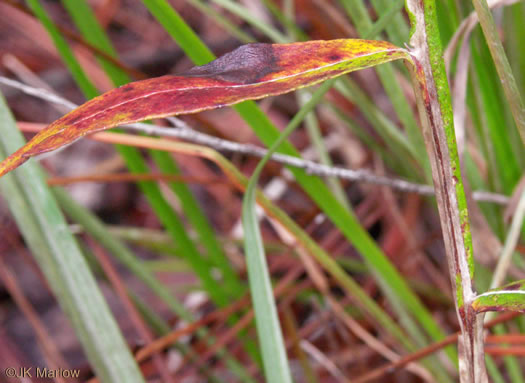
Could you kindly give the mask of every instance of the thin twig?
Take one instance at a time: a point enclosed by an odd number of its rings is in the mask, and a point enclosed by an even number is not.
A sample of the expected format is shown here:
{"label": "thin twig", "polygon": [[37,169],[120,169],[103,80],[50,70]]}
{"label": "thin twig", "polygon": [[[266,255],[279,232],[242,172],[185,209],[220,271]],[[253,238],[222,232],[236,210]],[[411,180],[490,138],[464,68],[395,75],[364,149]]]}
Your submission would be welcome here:
{"label": "thin twig", "polygon": [[305,352],[314,360],[326,369],[337,381],[344,382],[349,382],[349,380],[345,378],[344,374],[331,359],[315,346],[312,343],[305,340],[301,340],[300,345],[301,349]]}
{"label": "thin twig", "polygon": [[77,105],[45,89],[32,87],[15,80],[2,76],[0,76],[0,83],[5,85],[19,90],[27,94],[46,101],[64,106],[71,110],[77,107]]}
{"label": "thin twig", "polygon": [[[327,177],[335,177],[347,180],[386,186],[396,190],[430,196],[435,194],[432,186],[414,183],[405,180],[376,175],[365,169],[354,170],[342,167],[321,165],[315,162],[292,156],[276,153],[271,157],[275,162],[303,169],[310,174]],[[164,127],[150,124],[137,123],[123,126],[123,128],[135,130],[147,134],[182,139],[208,146],[220,151],[244,154],[262,158],[267,153],[266,149],[250,144],[243,144],[219,138],[195,131],[184,122],[177,118],[171,117],[166,119],[173,124],[175,128]],[[0,83],[17,89],[32,96],[73,109],[77,107],[77,105],[45,89],[35,88],[5,77],[0,76]],[[474,191],[473,196],[476,201],[481,201],[504,205],[508,204],[509,198],[503,195],[484,191]]]}

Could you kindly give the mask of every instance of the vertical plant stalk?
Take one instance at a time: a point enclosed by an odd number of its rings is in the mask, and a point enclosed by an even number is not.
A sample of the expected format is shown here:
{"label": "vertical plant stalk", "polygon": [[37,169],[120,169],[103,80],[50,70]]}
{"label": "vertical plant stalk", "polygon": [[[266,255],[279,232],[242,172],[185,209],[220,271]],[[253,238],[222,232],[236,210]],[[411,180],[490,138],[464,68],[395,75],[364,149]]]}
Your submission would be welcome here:
{"label": "vertical plant stalk", "polygon": [[429,154],[436,197],[451,279],[461,331],[459,339],[459,361],[461,382],[487,382],[484,360],[482,321],[477,318],[471,304],[475,296],[472,280],[474,270],[473,265],[472,242],[468,219],[467,205],[462,181],[454,129],[450,93],[442,53],[442,49],[436,15],[435,0],[407,0],[407,8],[412,24],[412,30],[410,43],[414,66],[409,65],[416,94],[426,148]]}

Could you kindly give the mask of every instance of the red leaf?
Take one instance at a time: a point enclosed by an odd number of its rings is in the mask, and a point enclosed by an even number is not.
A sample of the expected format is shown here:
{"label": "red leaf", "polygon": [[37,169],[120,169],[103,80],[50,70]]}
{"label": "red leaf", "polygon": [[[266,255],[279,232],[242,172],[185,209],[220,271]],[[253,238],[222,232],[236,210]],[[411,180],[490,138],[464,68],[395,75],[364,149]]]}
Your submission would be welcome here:
{"label": "red leaf", "polygon": [[91,100],[54,122],[0,164],[0,176],[16,168],[32,156],[62,147],[87,134],[125,124],[155,118],[192,113],[233,104],[246,100],[251,100],[284,93],[353,71],[398,59],[409,58],[407,51],[387,42],[349,39],[347,40],[315,41],[287,44],[263,44],[259,43],[244,45],[206,65],[193,68],[186,72],[175,76],[167,76],[131,83],[110,91]]}

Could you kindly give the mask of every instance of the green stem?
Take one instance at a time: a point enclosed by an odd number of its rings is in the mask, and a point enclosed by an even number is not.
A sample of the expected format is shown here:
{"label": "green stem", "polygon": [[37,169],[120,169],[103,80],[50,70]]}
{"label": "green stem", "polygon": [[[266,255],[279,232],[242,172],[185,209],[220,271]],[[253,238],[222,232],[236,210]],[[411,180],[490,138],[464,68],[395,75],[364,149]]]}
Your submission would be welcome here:
{"label": "green stem", "polygon": [[413,26],[411,41],[414,66],[410,68],[417,97],[426,147],[430,158],[438,208],[443,234],[451,281],[455,288],[456,308],[462,333],[459,339],[460,359],[460,374],[461,382],[487,382],[484,360],[482,323],[470,305],[475,296],[473,285],[473,271],[472,241],[469,225],[467,206],[456,143],[449,87],[446,75],[434,0],[407,0],[407,7]]}

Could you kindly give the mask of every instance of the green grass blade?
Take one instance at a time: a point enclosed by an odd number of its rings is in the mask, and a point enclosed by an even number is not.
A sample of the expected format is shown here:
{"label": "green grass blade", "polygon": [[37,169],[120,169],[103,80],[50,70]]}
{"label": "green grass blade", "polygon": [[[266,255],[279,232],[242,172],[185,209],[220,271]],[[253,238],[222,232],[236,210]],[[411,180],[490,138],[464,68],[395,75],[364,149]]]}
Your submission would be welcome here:
{"label": "green grass blade", "polygon": [[[205,290],[210,296],[212,300],[220,306],[226,305],[229,300],[238,298],[243,295],[246,289],[233,269],[229,260],[224,253],[210,224],[187,185],[173,182],[168,183],[179,199],[184,212],[195,229],[207,253],[207,258],[198,253],[196,246],[187,234],[183,224],[177,215],[164,199],[157,185],[151,182],[138,183],[159,218],[178,245],[180,253],[184,255],[186,259],[202,282]],[[74,7],[71,2],[65,2],[68,10],[84,37],[100,49],[114,56],[116,54],[109,39],[98,22],[92,10],[84,0],[80,0]],[[159,151],[150,151],[153,159],[156,164],[163,173],[174,174],[180,174],[179,168],[168,153]],[[135,149],[129,148],[120,148],[121,153],[123,153],[130,169],[137,171],[148,171],[148,167]],[[117,87],[130,81],[127,75],[118,68],[102,66]],[[256,349],[246,342],[249,352],[257,361],[259,357]],[[214,278],[212,272],[215,267],[221,274],[220,282]],[[236,320],[232,317],[232,323]]]}
{"label": "green grass blade", "polygon": [[[353,213],[347,210],[335,199],[326,186],[319,178],[307,174],[299,169],[289,168],[298,182],[307,192],[314,201],[327,215],[355,247],[363,257],[366,263],[378,280],[383,291],[393,301],[400,302],[400,305],[393,305],[394,310],[404,316],[407,309],[421,324],[434,340],[442,339],[444,335],[425,307],[410,289],[407,284],[366,231],[362,227]],[[262,130],[255,130],[259,138],[269,147],[276,140],[279,134],[275,128]],[[297,152],[289,142],[284,141],[278,152],[298,156]],[[266,125],[267,117],[258,109],[254,109],[251,118],[261,116],[256,125],[257,129],[263,121]],[[250,106],[242,104],[236,108],[244,113],[246,109],[251,110]],[[455,352],[449,347],[447,351],[450,357],[455,361]],[[268,127],[274,127],[268,123]]]}
{"label": "green grass blade", "polygon": [[286,14],[276,5],[274,0],[261,0],[264,4],[272,14],[287,30],[289,36],[294,36],[296,40],[294,41],[305,41],[309,40],[309,36],[295,23],[292,17],[292,13],[289,8]]}
{"label": "green grass blade", "polygon": [[[405,129],[410,143],[410,148],[411,152],[425,171],[425,175],[430,179],[430,167],[427,154],[424,148],[424,144],[423,139],[411,107],[405,98],[400,85],[396,80],[396,74],[392,65],[383,65],[376,68],[377,73],[398,117]],[[352,20],[360,36],[365,36],[374,28],[369,14],[362,0],[341,0],[341,3]]]}
{"label": "green grass blade", "polygon": [[[112,57],[116,58],[117,54],[102,28],[101,28],[90,7],[84,0],[74,1],[62,0],[62,3],[73,19],[73,21],[87,41]],[[103,58],[98,58],[99,63],[115,85],[118,86],[128,83],[130,80],[126,73],[120,68]]]}
{"label": "green grass blade", "polygon": [[360,110],[365,116],[376,128],[377,132],[388,145],[393,154],[399,158],[410,159],[410,161],[402,161],[405,168],[405,174],[411,174],[413,179],[417,171],[414,161],[415,155],[406,137],[388,117],[377,107],[373,101],[369,99],[365,92],[349,77],[343,77],[334,87],[345,97],[359,106]]}
{"label": "green grass blade", "polygon": [[[333,86],[335,80],[328,80],[319,87],[313,94],[311,98],[299,111],[290,122],[278,139],[274,142],[256,168],[247,186],[243,203],[243,224],[245,235],[245,248],[247,259],[251,290],[258,324],[260,319],[264,319],[265,325],[257,328],[261,342],[267,341],[266,351],[270,356],[265,357],[265,347],[263,343],[263,357],[266,371],[271,370],[269,366],[276,365],[277,361],[269,357],[275,358],[279,347],[277,334],[271,338],[265,339],[270,330],[279,331],[279,327],[270,328],[268,324],[272,318],[264,317],[276,309],[270,306],[273,302],[269,274],[264,281],[264,274],[267,270],[264,251],[255,208],[255,200],[257,181],[265,165],[272,155],[286,139],[299,125],[321,99],[324,94]],[[424,337],[413,323],[407,325],[417,335],[416,339],[421,341]],[[443,381],[449,381],[448,377],[444,374],[438,373]],[[257,297],[261,300],[258,314],[256,303]],[[355,287],[352,282],[350,289],[355,292]],[[394,306],[399,303],[391,301]],[[404,318],[409,322],[411,318]],[[252,280],[253,275],[258,276]],[[329,269],[333,266],[330,262]]]}
{"label": "green grass blade", "polygon": [[504,9],[504,18],[510,22],[504,22],[505,36],[505,47],[509,56],[509,60],[516,78],[521,94],[525,94],[525,41],[522,37],[525,33],[525,26],[522,21],[525,19],[525,2],[519,2]]}
{"label": "green grass blade", "polygon": [[[298,237],[315,258],[334,278],[345,289],[360,302],[367,312],[409,350],[416,348],[403,333],[382,310],[349,276],[333,259],[320,248],[278,208],[271,207],[272,214],[279,218],[280,222],[285,224],[288,229]],[[254,204],[257,179],[265,163],[271,154],[268,154],[259,164],[247,186],[243,206],[243,221],[245,232],[245,246],[248,257],[250,251],[258,251],[262,248],[248,248],[249,244],[253,242],[253,235],[248,237],[248,230],[259,230],[258,226],[254,226],[255,214]],[[277,141],[272,146],[269,150],[270,153],[274,152],[285,139],[296,127],[298,123],[307,114],[309,110],[318,100],[333,84],[329,81],[321,86],[293,119]],[[442,382],[449,382],[450,379],[443,370],[434,368],[431,363],[428,367],[438,376]],[[264,252],[253,255],[264,259]]]}
{"label": "green grass blade", "polygon": [[497,365],[492,357],[486,354],[485,359],[486,365],[488,373],[489,373],[491,378],[494,383],[506,383],[506,382],[499,370]]}
{"label": "green grass blade", "polygon": [[[305,118],[305,127],[311,142],[316,151],[319,158],[319,162],[328,166],[334,166],[328,151],[324,143],[323,137],[319,127],[319,123],[314,112],[310,112]],[[343,187],[340,181],[334,177],[327,177],[327,183],[334,195],[338,200],[346,209],[350,209],[350,205]],[[311,96],[310,94],[303,91],[298,91],[297,96],[298,102],[301,107],[304,107]]]}
{"label": "green grass blade", "polygon": [[[185,255],[199,277],[203,282],[204,287],[214,301],[220,305],[225,305],[228,301],[228,297],[223,293],[223,289],[212,276],[211,267],[197,250],[194,244],[188,236],[183,225],[171,207],[165,200],[158,186],[153,182],[139,182],[138,185],[147,198],[160,220],[180,246],[181,253]],[[83,1],[79,1],[77,5],[84,3],[80,8],[74,7],[68,8],[82,33],[90,42],[111,55],[116,55],[109,40],[97,22],[91,9]],[[71,61],[70,66],[77,73],[81,73],[84,82],[78,83],[87,98],[93,98],[99,94],[91,84],[72,55],[69,47],[40,5],[37,0],[32,0],[34,11],[54,40],[61,56],[66,60]],[[118,151],[123,155],[128,167],[133,172],[148,172],[149,168],[144,161],[140,152],[133,148],[117,146]],[[110,66],[108,72],[115,84],[120,85],[129,81],[128,77],[118,69]],[[161,167],[168,167],[170,159],[166,153],[160,153],[158,157]],[[211,242],[213,237],[208,237],[207,243]]]}
{"label": "green grass blade", "polygon": [[213,60],[215,56],[171,6],[166,0],[141,0],[149,11],[179,45],[181,48],[196,65],[203,65]]}
{"label": "green grass blade", "polygon": [[273,41],[279,43],[285,43],[290,42],[289,38],[280,32],[275,28],[256,17],[252,15],[250,11],[245,7],[237,3],[230,0],[213,0],[213,2],[219,5],[233,14],[243,19],[264,34]]}
{"label": "green grass blade", "polygon": [[379,16],[379,17],[374,24],[374,28],[384,22],[386,23],[385,30],[387,34],[388,40],[401,47],[409,38],[409,27],[402,11],[398,8],[400,3],[404,4],[404,0],[397,0],[393,1],[389,0],[372,0],[372,4]]}
{"label": "green grass blade", "polygon": [[[42,170],[34,162],[26,165],[0,180],[0,186],[18,225],[61,306],[68,316],[97,375],[101,381],[106,383],[129,382],[144,382],[140,371],[134,360],[106,303],[88,267],[74,238],[67,228],[67,224],[46,184]],[[0,142],[0,156],[3,158],[25,143],[0,93],[0,128],[2,140]]]}
{"label": "green grass blade", "polygon": [[[378,279],[381,287],[386,295],[396,295],[403,304],[394,306],[394,310],[401,311],[408,310],[434,340],[442,339],[444,334],[428,311],[367,232],[362,227],[353,213],[346,211],[319,178],[308,174],[301,169],[289,168],[297,181],[312,199],[355,247],[363,257]],[[143,0],[143,2],[162,23],[169,33],[177,40],[188,56],[198,64],[203,64],[215,58],[209,50],[166,1],[160,0]],[[237,104],[234,108],[251,127],[260,140],[268,147],[279,138],[280,133],[263,112],[257,107],[255,103],[250,101]],[[299,156],[298,152],[288,141],[284,141],[278,152],[295,156]],[[447,348],[447,352],[453,361],[458,357],[452,348]],[[157,14],[161,9],[167,11],[161,15]],[[186,44],[188,40],[194,41],[193,45]],[[191,38],[185,34],[191,34]]]}
{"label": "green grass blade", "polygon": [[85,74],[83,70],[74,56],[66,41],[47,14],[39,0],[28,0],[27,3],[35,15],[43,25],[49,34],[59,52],[62,59],[72,75],[75,81],[85,95],[89,98],[95,97],[98,93],[98,91]]}
{"label": "green grass blade", "polygon": [[441,37],[443,46],[446,46],[456,30],[459,25],[461,21],[461,16],[459,15],[459,11],[455,4],[451,4],[456,0],[438,1],[436,4],[436,10],[438,17],[439,32]]}
{"label": "green grass blade", "polygon": [[268,152],[259,163],[248,184],[243,201],[242,214],[245,242],[245,248],[250,288],[256,319],[258,335],[262,350],[264,368],[267,381],[279,383],[291,382],[291,376],[276,308],[262,240],[255,207],[255,201],[258,178],[268,160],[280,145],[300,124],[308,112],[312,110],[322,97],[331,87],[335,80],[328,80],[319,87],[312,97],[295,116],[275,143],[269,148]]}
{"label": "green grass blade", "polygon": [[[508,53],[509,59],[513,72],[515,75],[520,94],[525,95],[525,40],[521,37],[525,35],[525,25],[522,21],[525,17],[525,2],[519,2],[504,9],[504,21],[502,27],[504,28],[505,44],[505,49]],[[519,149],[517,152],[522,169],[525,167],[525,151]],[[516,142],[516,146],[521,147],[521,143]]]}
{"label": "green grass blade", "polygon": [[255,42],[255,39],[250,35],[231,23],[231,21],[211,7],[210,5],[206,3],[201,0],[188,0],[188,3],[193,6],[220,26],[227,32],[242,42],[245,43]]}
{"label": "green grass blade", "polygon": [[[258,222],[255,214],[252,216],[243,214],[243,225],[245,232],[245,243],[246,259],[252,298],[256,319],[257,332],[262,351],[263,365],[267,381],[279,383],[291,383],[292,381],[282,334],[280,327],[267,265],[264,256],[264,251],[261,236],[258,230]],[[243,204],[243,211],[254,206],[255,198],[248,195]]]}
{"label": "green grass blade", "polygon": [[[220,280],[223,287],[229,297],[235,299],[245,294],[246,288],[233,268],[229,260],[226,256],[208,219],[203,212],[199,204],[186,184],[182,183],[171,182],[170,186],[177,196],[189,221],[195,229],[198,235],[199,240],[203,245],[206,250],[208,257],[208,261],[221,272]],[[159,166],[163,173],[176,175],[181,173],[178,166],[167,153],[158,151],[151,151],[152,157]],[[209,267],[207,272],[210,272]]]}
{"label": "green grass blade", "polygon": [[387,0],[373,0],[374,7],[379,13],[380,17],[362,38],[370,39],[369,38],[373,39],[378,38],[379,35],[385,28],[389,37],[389,41],[393,42],[395,45],[402,46],[403,42],[406,42],[408,38],[408,27],[401,14],[401,10],[404,8],[405,0],[397,0],[393,1]]}
{"label": "green grass blade", "polygon": [[480,89],[478,93],[481,100],[482,106],[481,112],[488,131],[488,144],[493,152],[495,157],[495,166],[497,170],[496,176],[501,186],[500,190],[509,195],[522,174],[518,164],[512,147],[510,130],[515,128],[509,123],[500,124],[503,118],[502,111],[505,110],[505,105],[503,104],[495,70],[490,60],[490,54],[485,42],[479,33],[473,33],[473,48],[471,51],[474,68],[474,73],[477,78]]}
{"label": "green grass blade", "polygon": [[523,143],[525,144],[525,105],[522,99],[515,79],[511,67],[500,39],[498,33],[493,17],[486,0],[472,0],[479,18],[480,24],[486,39],[500,80],[510,109],[514,118],[514,121],[519,132]]}
{"label": "green grass blade", "polygon": [[[134,255],[124,244],[109,234],[106,226],[95,216],[87,209],[79,205],[61,188],[56,188],[53,190],[58,201],[69,217],[79,224],[95,239],[105,248],[112,253],[115,258],[125,266],[138,278],[147,286],[176,314],[185,320],[189,321],[193,320],[192,314],[178,301],[171,291],[162,284],[158,280]],[[229,368],[233,371],[245,382],[253,382],[241,365],[227,354],[226,349],[222,352],[226,357],[225,361]],[[208,342],[213,343],[213,338],[208,335],[206,331],[198,331],[197,335],[206,338]]]}

